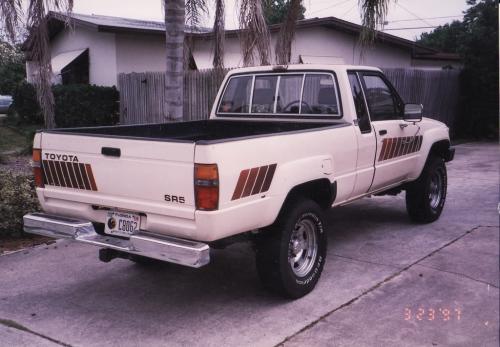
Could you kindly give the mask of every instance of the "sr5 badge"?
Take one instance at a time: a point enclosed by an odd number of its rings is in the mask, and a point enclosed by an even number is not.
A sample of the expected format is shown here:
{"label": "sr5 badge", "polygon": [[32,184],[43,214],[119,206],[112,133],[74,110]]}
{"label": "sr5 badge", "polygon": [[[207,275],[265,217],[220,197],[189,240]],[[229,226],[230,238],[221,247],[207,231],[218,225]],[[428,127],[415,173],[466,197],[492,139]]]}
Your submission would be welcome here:
{"label": "sr5 badge", "polygon": [[167,194],[164,195],[164,200],[168,202],[173,202],[183,204],[185,203],[185,198],[186,197],[173,195]]}

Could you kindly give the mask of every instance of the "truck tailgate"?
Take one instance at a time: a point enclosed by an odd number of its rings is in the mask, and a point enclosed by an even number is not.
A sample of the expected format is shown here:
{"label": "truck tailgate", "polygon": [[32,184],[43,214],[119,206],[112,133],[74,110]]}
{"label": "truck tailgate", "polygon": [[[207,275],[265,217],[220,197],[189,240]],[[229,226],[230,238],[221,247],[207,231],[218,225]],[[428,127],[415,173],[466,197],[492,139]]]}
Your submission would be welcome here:
{"label": "truck tailgate", "polygon": [[194,156],[195,142],[185,142],[154,141],[123,138],[54,133],[42,133],[41,143],[45,185],[43,192],[44,197],[73,201],[111,208],[130,210],[141,213],[152,213],[189,219],[194,219],[195,208],[193,182]]}

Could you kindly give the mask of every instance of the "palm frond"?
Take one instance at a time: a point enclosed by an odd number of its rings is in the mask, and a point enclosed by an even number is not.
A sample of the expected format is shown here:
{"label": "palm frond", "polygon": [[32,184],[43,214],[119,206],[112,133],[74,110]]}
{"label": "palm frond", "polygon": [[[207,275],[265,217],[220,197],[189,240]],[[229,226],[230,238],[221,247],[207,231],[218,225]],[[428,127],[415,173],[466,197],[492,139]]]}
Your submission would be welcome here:
{"label": "palm frond", "polygon": [[216,7],[215,12],[215,17],[213,29],[214,35],[214,46],[213,67],[216,69],[224,69],[224,62],[223,58],[224,54],[225,34],[225,7],[224,0],[215,0]]}
{"label": "palm frond", "polygon": [[203,15],[208,13],[207,0],[185,0],[185,13],[186,23],[190,26],[190,30],[193,31],[200,25],[201,19]]}
{"label": "palm frond", "polygon": [[291,47],[295,34],[296,24],[300,13],[302,0],[291,0],[289,9],[286,16],[285,21],[281,25],[279,34],[276,42],[275,51],[275,57],[278,64],[286,65],[290,62],[291,54]]}
{"label": "palm frond", "polygon": [[[188,27],[189,32],[193,32],[197,31],[199,27],[201,22],[202,16],[207,14],[208,12],[207,0],[185,0],[185,20]],[[185,37],[185,43],[184,66],[189,66],[189,58],[194,46],[193,35],[189,35]]]}
{"label": "palm frond", "polygon": [[35,85],[37,93],[37,99],[44,115],[45,125],[48,129],[56,126],[54,116],[54,99],[51,88],[52,71],[51,62],[51,56],[47,18],[48,11],[53,10],[67,13],[65,21],[69,26],[70,20],[70,16],[73,6],[73,0],[31,0],[28,7],[26,24],[30,33],[31,51],[31,58],[37,65],[37,73],[35,79]]}
{"label": "palm frond", "polygon": [[242,32],[240,42],[243,55],[243,62],[246,67],[254,63],[254,50],[257,49],[259,60],[261,65],[269,65],[270,61],[269,57],[270,53],[270,36],[269,29],[266,24],[262,7],[262,0],[241,0],[239,16],[239,25]]}
{"label": "palm frond", "polygon": [[16,30],[22,17],[22,5],[21,0],[0,0],[0,23],[2,23],[5,29],[5,32],[12,42],[14,42],[16,38]]}
{"label": "palm frond", "polygon": [[376,30],[382,28],[386,17],[390,0],[359,0],[358,3],[361,10],[362,28],[363,26],[360,36],[360,41],[362,46],[368,45],[374,42],[376,35]]}

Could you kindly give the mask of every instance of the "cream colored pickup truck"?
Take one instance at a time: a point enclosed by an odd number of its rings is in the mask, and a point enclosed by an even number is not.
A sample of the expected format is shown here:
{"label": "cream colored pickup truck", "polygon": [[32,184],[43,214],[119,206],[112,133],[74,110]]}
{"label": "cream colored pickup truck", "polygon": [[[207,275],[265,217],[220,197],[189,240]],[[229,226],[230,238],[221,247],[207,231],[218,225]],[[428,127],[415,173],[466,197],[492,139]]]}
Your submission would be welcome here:
{"label": "cream colored pickup truck", "polygon": [[24,216],[25,232],[66,238],[101,247],[100,258],[106,262],[118,256],[140,262],[151,258],[196,267],[208,264],[211,250],[244,239],[254,240],[257,270],[265,286],[287,297],[298,298],[310,292],[317,283],[325,263],[327,244],[325,210],[373,194],[397,194],[405,189],[407,209],[412,220],[427,223],[438,219],[445,203],[447,183],[445,162],[453,159],[454,151],[450,144],[448,128],[442,123],[422,117],[422,105],[405,104],[381,71],[374,67],[331,65],[292,65],[237,69],[228,74],[221,87],[208,120],[179,123],[45,130],[37,133],[34,140],[33,164],[38,197],[44,212]]}

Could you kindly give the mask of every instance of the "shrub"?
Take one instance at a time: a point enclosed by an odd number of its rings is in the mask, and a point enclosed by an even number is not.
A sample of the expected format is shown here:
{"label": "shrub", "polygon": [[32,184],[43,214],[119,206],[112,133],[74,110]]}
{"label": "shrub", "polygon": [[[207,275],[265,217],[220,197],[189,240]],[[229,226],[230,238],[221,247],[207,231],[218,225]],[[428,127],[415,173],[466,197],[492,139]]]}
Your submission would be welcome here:
{"label": "shrub", "polygon": [[53,87],[53,90],[56,103],[55,110],[55,120],[58,127],[101,126],[116,124],[119,120],[119,93],[115,87],[106,87],[91,85],[75,84],[73,85],[58,85]]}
{"label": "shrub", "polygon": [[[72,85],[56,85],[52,87],[55,103],[55,120],[57,127],[61,128],[70,127],[115,125],[119,120],[119,91],[114,87],[106,87],[91,85],[76,84]],[[13,109],[18,113],[20,124],[43,124],[43,116],[37,102],[35,88],[27,82],[19,84],[14,94]]]}
{"label": "shrub", "polygon": [[[9,110],[15,110],[19,118],[19,122],[23,124],[43,124],[43,116],[36,97],[36,92],[34,86],[24,81],[17,86],[14,91],[13,96],[13,101],[12,106]],[[9,116],[13,115],[10,111]]]}
{"label": "shrub", "polygon": [[0,235],[18,234],[22,233],[23,215],[27,213],[39,210],[39,206],[35,191],[34,183],[34,179],[31,175],[19,174],[8,171],[0,171],[0,214],[2,217],[0,220]]}

